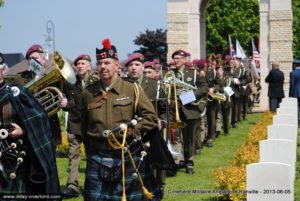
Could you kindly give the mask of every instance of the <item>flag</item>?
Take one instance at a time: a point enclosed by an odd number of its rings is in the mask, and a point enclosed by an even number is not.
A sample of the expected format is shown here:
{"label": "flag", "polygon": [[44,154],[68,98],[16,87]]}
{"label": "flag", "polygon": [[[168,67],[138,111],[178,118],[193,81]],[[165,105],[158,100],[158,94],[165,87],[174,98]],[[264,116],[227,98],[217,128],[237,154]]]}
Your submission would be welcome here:
{"label": "flag", "polygon": [[230,55],[231,57],[235,57],[236,55],[236,53],[232,43],[230,35],[229,36],[229,49]]}
{"label": "flag", "polygon": [[255,61],[256,65],[259,65],[260,63],[260,54],[257,49],[254,43],[253,39],[252,38],[252,42],[253,56],[253,60]]}
{"label": "flag", "polygon": [[258,51],[255,46],[253,39],[252,40],[252,46],[253,52],[253,56],[251,64],[253,65],[251,65],[252,69],[251,67],[251,72],[254,78],[258,78],[260,77],[259,74],[257,67],[257,66],[260,62],[260,55]]}
{"label": "flag", "polygon": [[236,56],[237,58],[241,58],[243,61],[246,57],[246,56],[243,50],[243,49],[240,44],[238,40],[236,38]]}

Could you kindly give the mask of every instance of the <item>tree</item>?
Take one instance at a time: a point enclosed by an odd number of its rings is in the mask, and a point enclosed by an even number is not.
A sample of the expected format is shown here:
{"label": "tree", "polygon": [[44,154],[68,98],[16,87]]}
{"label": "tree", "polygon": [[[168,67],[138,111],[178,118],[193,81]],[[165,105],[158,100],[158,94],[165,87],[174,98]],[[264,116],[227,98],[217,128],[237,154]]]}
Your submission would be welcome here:
{"label": "tree", "polygon": [[0,0],[0,7],[2,7],[4,3],[4,1],[2,0]]}
{"label": "tree", "polygon": [[147,61],[151,61],[154,59],[158,58],[162,64],[166,63],[167,51],[167,47],[166,36],[167,30],[159,29],[155,29],[157,30],[153,31],[146,29],[145,33],[140,33],[133,42],[138,46],[141,46],[140,49],[135,51],[135,52],[139,52],[143,54],[145,56],[145,60]]}
{"label": "tree", "polygon": [[295,59],[300,59],[300,24],[300,9],[299,11],[300,4],[300,0],[292,0],[293,19],[293,55]]}
{"label": "tree", "polygon": [[209,53],[221,53],[224,55],[229,54],[229,50],[228,37],[229,33],[234,43],[237,37],[246,54],[249,52],[252,52],[251,39],[258,41],[259,35],[259,9],[258,0],[210,0],[208,6],[206,10],[206,29],[207,51]]}

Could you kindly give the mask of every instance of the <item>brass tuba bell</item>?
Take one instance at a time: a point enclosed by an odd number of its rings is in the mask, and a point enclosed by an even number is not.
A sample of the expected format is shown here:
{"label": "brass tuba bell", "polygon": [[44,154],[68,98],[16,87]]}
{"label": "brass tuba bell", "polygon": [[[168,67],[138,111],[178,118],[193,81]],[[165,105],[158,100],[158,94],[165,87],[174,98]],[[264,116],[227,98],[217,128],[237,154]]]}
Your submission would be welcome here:
{"label": "brass tuba bell", "polygon": [[51,86],[50,85],[63,79],[72,84],[75,84],[76,80],[76,76],[73,68],[71,65],[59,52],[55,51],[52,57],[50,57],[50,67],[46,69],[46,71],[37,75],[34,79],[25,85],[28,90],[33,93],[34,96],[43,107],[46,112],[47,112],[48,116],[52,116],[53,114],[57,113],[60,108],[59,104],[63,98],[63,95],[60,90],[55,87]]}

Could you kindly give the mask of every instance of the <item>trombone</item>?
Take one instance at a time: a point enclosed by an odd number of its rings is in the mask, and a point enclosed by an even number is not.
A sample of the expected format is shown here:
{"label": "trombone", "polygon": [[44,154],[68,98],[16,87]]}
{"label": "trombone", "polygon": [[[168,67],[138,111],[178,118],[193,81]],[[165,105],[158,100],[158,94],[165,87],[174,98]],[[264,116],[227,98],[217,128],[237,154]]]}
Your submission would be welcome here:
{"label": "trombone", "polygon": [[[175,120],[171,122],[170,123],[170,127],[173,128],[182,128],[186,127],[186,123],[181,121],[180,117],[179,116],[179,112],[176,88],[176,79],[175,75],[173,71],[168,71],[165,76],[167,79],[166,78],[167,85],[167,89],[168,97],[167,95],[168,100],[168,104],[170,103],[171,91],[171,89],[173,84],[174,92],[175,110]],[[170,79],[168,78],[171,78],[173,82],[172,81],[172,85],[170,83]]]}

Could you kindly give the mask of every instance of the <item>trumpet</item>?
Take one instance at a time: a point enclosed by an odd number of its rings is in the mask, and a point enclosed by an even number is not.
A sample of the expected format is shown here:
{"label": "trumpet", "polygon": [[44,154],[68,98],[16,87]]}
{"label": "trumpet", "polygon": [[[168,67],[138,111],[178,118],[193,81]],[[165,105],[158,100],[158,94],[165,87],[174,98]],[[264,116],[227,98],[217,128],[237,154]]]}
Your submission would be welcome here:
{"label": "trumpet", "polygon": [[59,105],[60,102],[64,97],[60,90],[55,87],[48,86],[63,79],[72,84],[76,83],[76,78],[75,73],[71,65],[61,54],[56,51],[53,56],[50,60],[51,65],[46,73],[40,75],[36,75],[35,79],[26,84],[25,86],[29,91],[33,93],[33,95],[43,107],[46,112],[47,112],[48,116],[52,116],[53,114],[57,113],[60,108]]}
{"label": "trumpet", "polygon": [[217,92],[215,93],[211,94],[213,95],[208,95],[208,101],[210,101],[210,102],[214,100],[222,102],[225,102],[226,100],[226,96],[224,94]]}

